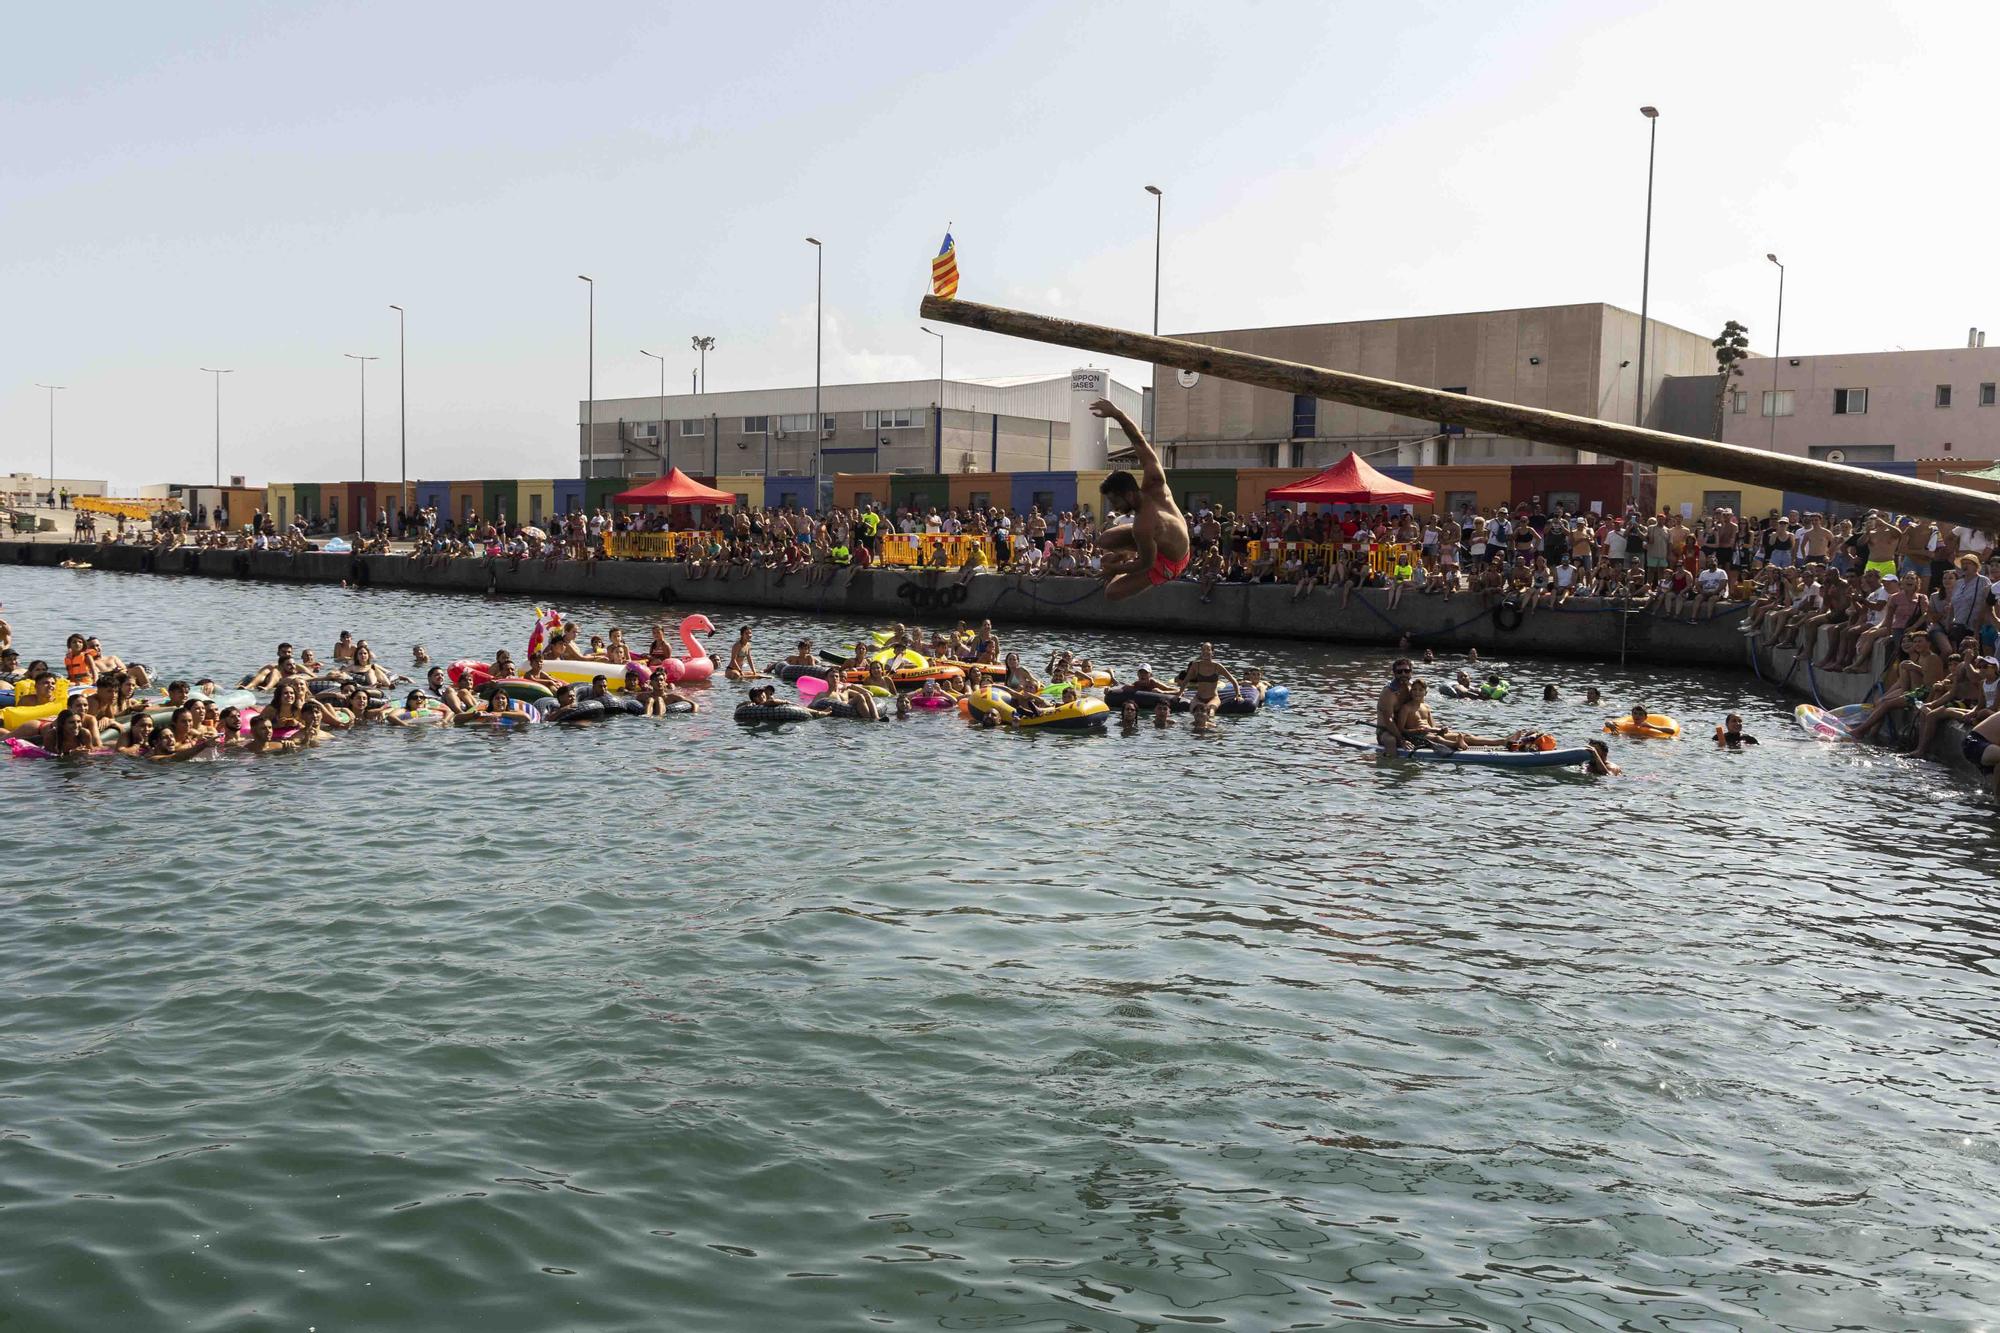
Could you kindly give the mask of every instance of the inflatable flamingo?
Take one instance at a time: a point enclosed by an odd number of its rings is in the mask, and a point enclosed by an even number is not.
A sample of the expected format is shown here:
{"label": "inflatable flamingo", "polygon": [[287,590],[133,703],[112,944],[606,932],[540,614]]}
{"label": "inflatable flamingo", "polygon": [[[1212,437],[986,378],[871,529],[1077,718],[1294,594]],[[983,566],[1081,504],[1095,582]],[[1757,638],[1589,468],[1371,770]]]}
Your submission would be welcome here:
{"label": "inflatable flamingo", "polygon": [[670,659],[667,668],[679,667],[679,675],[670,675],[670,679],[680,682],[698,683],[708,681],[715,671],[715,663],[704,646],[695,638],[696,634],[711,634],[716,631],[706,616],[696,613],[681,620],[677,628],[687,655]]}

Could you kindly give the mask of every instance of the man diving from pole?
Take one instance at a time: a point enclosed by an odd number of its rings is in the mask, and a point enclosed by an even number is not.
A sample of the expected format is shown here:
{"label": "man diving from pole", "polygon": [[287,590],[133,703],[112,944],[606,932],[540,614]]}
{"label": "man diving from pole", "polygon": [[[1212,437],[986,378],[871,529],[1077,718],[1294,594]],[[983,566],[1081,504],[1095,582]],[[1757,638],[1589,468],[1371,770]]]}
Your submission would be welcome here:
{"label": "man diving from pole", "polygon": [[1142,477],[1136,481],[1128,471],[1113,471],[1100,486],[1107,513],[1133,513],[1131,524],[1105,528],[1097,542],[1103,551],[1102,574],[1107,577],[1105,595],[1108,601],[1127,598],[1178,578],[1190,561],[1190,539],[1186,520],[1171,494],[1157,452],[1129,416],[1106,398],[1091,403],[1092,414],[1118,422],[1142,463]]}

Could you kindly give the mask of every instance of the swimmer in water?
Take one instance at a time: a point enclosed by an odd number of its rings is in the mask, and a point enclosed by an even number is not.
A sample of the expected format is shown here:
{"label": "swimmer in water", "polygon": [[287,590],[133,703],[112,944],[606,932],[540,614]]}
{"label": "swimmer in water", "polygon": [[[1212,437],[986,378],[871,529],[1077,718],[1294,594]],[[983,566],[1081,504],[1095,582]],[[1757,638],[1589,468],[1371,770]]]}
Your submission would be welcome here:
{"label": "swimmer in water", "polygon": [[741,629],[735,642],[732,646],[728,663],[725,669],[725,678],[735,681],[748,680],[761,678],[763,674],[757,670],[752,653],[752,629],[746,625]]}
{"label": "swimmer in water", "polygon": [[[390,726],[407,726],[419,724],[417,720],[424,709],[427,696],[421,691],[411,691],[406,696],[404,704],[400,712],[387,712],[382,719]],[[408,714],[407,718],[401,714]]]}
{"label": "swimmer in water", "polygon": [[1650,712],[1645,704],[1634,704],[1628,716],[1628,733],[1637,736],[1669,736],[1673,733],[1668,729],[1655,726],[1649,722]]}
{"label": "swimmer in water", "polygon": [[1544,702],[1555,702],[1560,701],[1561,697],[1558,685],[1551,683],[1544,686],[1543,696]]}
{"label": "swimmer in water", "polygon": [[259,668],[244,681],[244,687],[253,690],[266,690],[275,689],[278,683],[287,677],[298,672],[293,656],[293,646],[289,643],[279,643],[276,652],[276,661]]}
{"label": "swimmer in water", "polygon": [[1587,705],[1596,705],[1601,703],[1601,693],[1597,686],[1588,686],[1586,690],[1585,701]]}
{"label": "swimmer in water", "polygon": [[1171,492],[1156,450],[1129,416],[1107,399],[1098,399],[1089,408],[1094,415],[1115,421],[1123,429],[1141,463],[1141,478],[1136,480],[1126,471],[1113,471],[1099,486],[1108,513],[1133,513],[1132,523],[1108,528],[1099,536],[1106,600],[1122,600],[1177,579],[1189,564],[1191,549],[1188,525]]}
{"label": "swimmer in water", "polygon": [[1216,660],[1212,643],[1200,644],[1198,658],[1183,671],[1181,678],[1194,692],[1193,711],[1198,730],[1203,719],[1214,716],[1218,705],[1219,684],[1225,678],[1240,695],[1243,687],[1237,677]]}
{"label": "swimmer in water", "polygon": [[1732,713],[1727,716],[1725,724],[1715,729],[1714,742],[1718,747],[1733,750],[1739,749],[1747,745],[1753,746],[1759,744],[1757,738],[1742,731],[1744,719],[1738,714]]}
{"label": "swimmer in water", "polygon": [[1470,747],[1496,747],[1508,744],[1507,739],[1481,737],[1460,731],[1445,729],[1438,724],[1428,704],[1428,683],[1420,678],[1412,681],[1397,714],[1396,728],[1406,745],[1426,745],[1440,753],[1453,753]]}
{"label": "swimmer in water", "polygon": [[1378,694],[1376,703],[1375,736],[1377,745],[1398,749],[1405,748],[1405,740],[1398,724],[1398,717],[1410,694],[1413,667],[1409,659],[1400,657],[1392,663],[1392,679]]}
{"label": "swimmer in water", "polygon": [[1610,760],[1607,743],[1594,739],[1586,743],[1592,755],[1585,765],[1587,773],[1597,776],[1617,776],[1622,774],[1622,768]]}

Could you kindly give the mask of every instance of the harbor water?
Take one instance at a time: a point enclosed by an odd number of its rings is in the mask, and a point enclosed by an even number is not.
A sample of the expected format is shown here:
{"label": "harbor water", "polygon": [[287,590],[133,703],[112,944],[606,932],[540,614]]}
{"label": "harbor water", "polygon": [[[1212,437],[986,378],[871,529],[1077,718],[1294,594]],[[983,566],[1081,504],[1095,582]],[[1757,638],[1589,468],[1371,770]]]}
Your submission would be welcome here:
{"label": "harbor water", "polygon": [[[1155,1329],[1968,1329],[2000,1307],[1993,1060],[2000,820],[1963,777],[1883,750],[1810,742],[1754,676],[1512,660],[1510,703],[1435,701],[1445,719],[1475,730],[1542,725],[1575,742],[1636,701],[1688,724],[1681,742],[1612,741],[1622,779],[1379,762],[1326,741],[1367,727],[1388,655],[1247,639],[1216,648],[1291,688],[1291,703],[1197,737],[1185,725],[1090,737],[971,732],[954,715],[739,729],[720,682],[701,715],[503,733],[372,728],[299,756],[151,766],[128,760],[6,763],[0,861],[0,1330],[96,1330]],[[347,628],[401,670],[420,641],[437,661],[523,649],[534,608],[515,599],[9,569],[0,596],[23,656],[56,659],[73,629],[169,677],[238,679],[286,639],[326,655]],[[828,647],[874,626],[627,603],[564,606],[593,631],[617,624],[642,648],[654,622],[711,611],[718,655],[746,622],[767,662],[807,633]],[[1195,654],[1190,638],[1061,635],[1126,677],[1140,661],[1169,676]],[[1733,708],[1763,745],[1719,754],[1705,736]],[[1001,625],[1002,640],[1038,666],[1059,635]]]}

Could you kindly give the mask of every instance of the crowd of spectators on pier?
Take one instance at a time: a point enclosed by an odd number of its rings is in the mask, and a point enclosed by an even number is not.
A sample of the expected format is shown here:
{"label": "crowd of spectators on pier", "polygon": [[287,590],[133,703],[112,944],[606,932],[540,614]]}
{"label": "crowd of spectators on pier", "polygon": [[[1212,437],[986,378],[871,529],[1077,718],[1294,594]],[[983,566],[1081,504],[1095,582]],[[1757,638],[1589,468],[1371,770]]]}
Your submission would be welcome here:
{"label": "crowd of spectators on pier", "polygon": [[[1296,599],[1325,595],[1344,608],[1358,589],[1381,589],[1391,610],[1411,595],[1475,601],[1481,609],[1509,607],[1525,618],[1580,598],[1610,599],[1651,614],[1694,622],[1749,602],[1751,623],[1788,641],[1823,626],[1837,631],[1818,665],[1828,670],[1857,666],[1878,643],[1920,626],[1941,640],[1955,624],[1994,648],[1993,584],[2000,579],[2000,556],[1987,533],[1912,519],[1773,511],[1753,519],[1719,507],[1707,513],[1578,513],[1534,499],[1510,506],[1462,509],[1450,516],[1378,508],[1240,513],[1197,504],[1188,513],[1192,555],[1182,579],[1199,587],[1204,602],[1226,585],[1284,584]],[[460,522],[429,508],[405,514],[378,511],[371,526],[341,539],[357,553],[400,551],[429,562],[470,559],[551,565],[604,558],[608,539],[634,533],[676,533],[674,560],[685,579],[725,581],[759,571],[813,585],[883,564],[892,537],[920,538],[903,546],[916,568],[948,571],[960,578],[1094,576],[1101,565],[1097,518],[1088,503],[1072,510],[862,504],[813,512],[783,507],[738,507],[694,525],[691,511],[574,511],[531,524],[468,515]],[[121,519],[99,541],[304,552],[321,536],[299,519],[282,525],[261,510],[240,528],[206,528],[186,513],[161,515],[148,533]],[[1936,609],[1938,597],[1966,598],[1981,591],[1959,614]]]}

